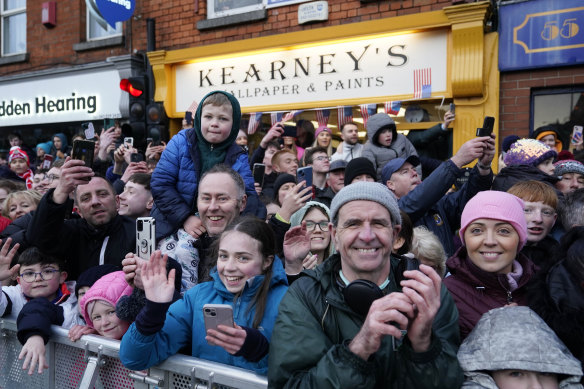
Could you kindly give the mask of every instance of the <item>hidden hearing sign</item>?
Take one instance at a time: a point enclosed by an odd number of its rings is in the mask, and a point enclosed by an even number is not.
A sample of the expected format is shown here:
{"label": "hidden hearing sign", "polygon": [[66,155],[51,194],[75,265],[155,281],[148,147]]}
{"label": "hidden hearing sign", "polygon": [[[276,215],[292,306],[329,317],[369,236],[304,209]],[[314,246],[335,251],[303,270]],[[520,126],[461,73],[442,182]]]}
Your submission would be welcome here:
{"label": "hidden hearing sign", "polygon": [[396,96],[411,96],[428,99],[433,95],[444,95],[447,91],[447,80],[448,30],[435,31],[395,35],[362,37],[291,47],[282,47],[262,52],[247,52],[235,53],[228,57],[200,58],[175,67],[175,112],[185,112],[193,101],[200,101],[204,95],[213,90],[223,90],[235,95],[244,110],[258,109],[272,106],[276,103],[282,105],[303,105],[318,107],[318,102],[331,102],[351,99]]}

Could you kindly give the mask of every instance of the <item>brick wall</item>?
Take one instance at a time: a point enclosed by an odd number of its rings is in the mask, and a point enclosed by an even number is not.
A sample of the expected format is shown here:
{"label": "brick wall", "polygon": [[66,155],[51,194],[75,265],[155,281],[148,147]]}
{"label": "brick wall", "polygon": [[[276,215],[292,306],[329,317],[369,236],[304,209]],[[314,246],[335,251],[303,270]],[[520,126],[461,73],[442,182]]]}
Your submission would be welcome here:
{"label": "brick wall", "polygon": [[530,99],[532,88],[557,87],[578,85],[584,85],[584,66],[577,66],[575,67],[559,68],[539,70],[502,73],[500,79],[500,118],[499,123],[500,135],[500,139],[513,134],[526,138],[529,134],[530,106]]}

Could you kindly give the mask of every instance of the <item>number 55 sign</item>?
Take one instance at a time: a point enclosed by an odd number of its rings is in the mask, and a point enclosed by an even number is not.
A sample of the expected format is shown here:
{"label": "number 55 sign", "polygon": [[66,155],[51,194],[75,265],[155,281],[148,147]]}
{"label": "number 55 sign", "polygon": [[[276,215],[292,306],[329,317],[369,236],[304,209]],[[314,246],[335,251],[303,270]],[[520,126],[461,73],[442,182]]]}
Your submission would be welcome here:
{"label": "number 55 sign", "polygon": [[569,65],[584,63],[584,7],[581,0],[564,0],[560,1],[538,0],[504,6],[500,7],[501,15],[500,31],[501,37],[499,64],[500,70],[512,70],[536,67]]}

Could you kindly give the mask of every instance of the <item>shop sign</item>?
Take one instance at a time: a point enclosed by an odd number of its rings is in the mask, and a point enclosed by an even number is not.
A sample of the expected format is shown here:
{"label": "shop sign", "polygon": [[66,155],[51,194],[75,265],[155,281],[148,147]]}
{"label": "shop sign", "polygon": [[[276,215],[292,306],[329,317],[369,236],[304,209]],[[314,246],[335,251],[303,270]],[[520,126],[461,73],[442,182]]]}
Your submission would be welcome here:
{"label": "shop sign", "polygon": [[[243,53],[221,58],[198,59],[175,67],[176,112],[185,112],[193,101],[200,101],[203,96],[212,90],[225,90],[238,98],[242,107],[265,108],[276,105],[309,105],[319,108],[318,102],[332,102],[350,99],[377,98],[384,99],[391,96],[414,96],[417,87],[424,90],[422,96],[426,98],[432,95],[443,95],[447,89],[447,30],[360,38],[296,47],[280,48],[259,53]],[[424,85],[419,85],[419,73],[422,68],[426,76]]]}
{"label": "shop sign", "polygon": [[584,5],[582,0],[537,0],[500,6],[500,32],[499,67],[500,71],[543,67],[571,65],[584,63]]}
{"label": "shop sign", "polygon": [[117,118],[121,117],[119,106],[121,92],[118,85],[120,80],[119,73],[115,70],[78,74],[62,75],[31,80],[22,80],[0,83],[0,127],[33,124],[95,120],[106,118]]}

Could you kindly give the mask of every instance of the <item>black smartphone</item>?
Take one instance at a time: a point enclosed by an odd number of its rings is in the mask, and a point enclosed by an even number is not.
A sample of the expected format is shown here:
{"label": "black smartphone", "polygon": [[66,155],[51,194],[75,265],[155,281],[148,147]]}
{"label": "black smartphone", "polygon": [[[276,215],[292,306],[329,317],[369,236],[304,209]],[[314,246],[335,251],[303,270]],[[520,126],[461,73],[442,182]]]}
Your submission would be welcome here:
{"label": "black smartphone", "polygon": [[95,145],[95,141],[85,140],[80,140],[78,139],[73,142],[72,154],[72,158],[84,161],[86,167],[92,168],[93,164]]}
{"label": "black smartphone", "polygon": [[477,128],[476,135],[478,137],[490,136],[493,131],[493,130],[495,119],[494,117],[487,116],[484,118],[484,122],[482,128]]}
{"label": "black smartphone", "polygon": [[265,171],[265,165],[261,163],[255,163],[253,166],[253,176],[254,182],[258,183],[261,187],[263,187]]}
{"label": "black smartphone", "polygon": [[192,124],[193,120],[193,116],[191,111],[186,111],[185,115],[185,119],[188,124]]}
{"label": "black smartphone", "polygon": [[103,126],[105,130],[106,130],[114,126],[115,124],[115,120],[113,119],[104,119],[104,122]]}
{"label": "black smartphone", "polygon": [[144,161],[144,156],[140,153],[132,153],[130,156],[130,161],[133,162],[139,162]]}
{"label": "black smartphone", "polygon": [[450,103],[449,110],[452,114],[455,114],[455,105],[454,103]]}
{"label": "black smartphone", "polygon": [[297,169],[297,182],[299,183],[302,181],[306,181],[306,187],[311,187],[312,185],[312,181],[313,171],[312,166],[305,166],[307,167],[302,167]]}

